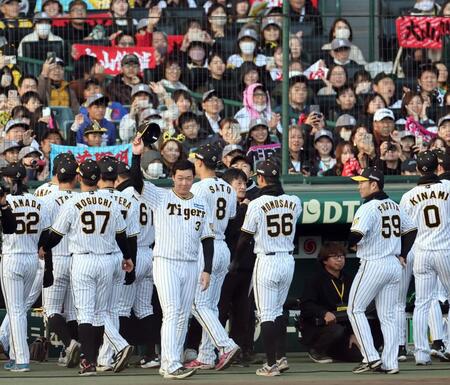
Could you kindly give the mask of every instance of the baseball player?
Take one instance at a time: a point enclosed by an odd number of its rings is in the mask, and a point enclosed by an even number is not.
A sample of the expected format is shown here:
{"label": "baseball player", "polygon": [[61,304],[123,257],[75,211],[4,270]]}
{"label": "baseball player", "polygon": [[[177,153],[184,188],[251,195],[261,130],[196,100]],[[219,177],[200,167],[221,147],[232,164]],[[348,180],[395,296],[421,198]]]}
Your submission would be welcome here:
{"label": "baseball player", "polygon": [[81,192],[65,203],[61,209],[58,218],[49,231],[43,250],[46,255],[60,242],[65,234],[69,239],[69,249],[72,255],[71,279],[75,306],[77,313],[79,339],[83,356],[80,366],[80,375],[87,376],[96,374],[96,359],[98,351],[103,339],[104,329],[108,303],[116,261],[112,255],[115,251],[115,240],[119,246],[123,255],[122,268],[128,272],[133,270],[133,263],[128,254],[127,240],[125,231],[126,225],[119,207],[108,191],[97,191],[97,183],[100,177],[100,170],[95,161],[88,159],[79,166],[79,177]]}
{"label": "baseball player", "polygon": [[[415,278],[416,295],[413,319],[413,331],[415,346],[415,355],[416,365],[431,365],[430,350],[428,342],[428,322],[430,307],[436,286],[436,277],[439,277],[449,296],[450,290],[450,264],[448,260],[448,254],[450,250],[450,240],[445,230],[450,225],[450,186],[446,181],[441,182],[438,176],[434,174],[438,166],[438,157],[433,151],[426,151],[419,154],[417,158],[417,169],[422,175],[418,182],[418,185],[403,195],[401,205],[409,214],[418,228],[417,241],[414,246],[413,252],[415,257],[413,271]],[[450,358],[450,353],[448,346],[444,356]]]}
{"label": "baseball player", "polygon": [[[52,172],[53,176],[51,182],[43,184],[35,190],[34,195],[38,197],[43,197],[58,190],[58,183],[56,173],[60,160],[70,155],[64,153],[56,156],[54,160]],[[40,259],[39,262],[39,266],[29,295],[26,301],[25,305],[28,311],[37,300],[42,290],[44,271],[44,260]],[[5,316],[0,327],[0,343],[3,350],[7,351],[9,348],[9,337],[10,333],[9,322],[9,318]]]}
{"label": "baseball player", "polygon": [[[199,148],[195,154],[195,166],[196,174],[201,180],[193,185],[191,189],[192,194],[203,199],[207,204],[207,210],[212,213],[214,232],[214,254],[210,285],[207,290],[202,290],[199,284],[195,296],[192,313],[203,327],[202,338],[197,359],[186,364],[186,368],[209,369],[223,370],[228,367],[241,350],[228,335],[218,318],[218,303],[222,286],[230,263],[230,251],[225,241],[225,232],[229,219],[235,217],[237,200],[235,191],[229,184],[215,176],[215,170],[219,159],[218,150],[215,146],[207,144]],[[203,260],[200,255],[199,262],[200,272],[203,271]],[[219,361],[215,366],[216,356],[214,346],[219,352]]]}
{"label": "baseball player", "polygon": [[[77,327],[75,307],[73,301],[73,295],[70,282],[70,268],[72,260],[69,250],[69,239],[65,238],[53,250],[52,254],[53,274],[53,285],[43,289],[43,306],[48,320],[48,324],[50,332],[54,332],[63,343],[65,347],[65,366],[70,368],[76,366],[79,361],[79,357],[80,345],[74,337],[74,331]],[[61,213],[61,209],[65,203],[75,195],[74,189],[77,182],[77,172],[78,164],[73,156],[66,156],[58,162],[57,179],[59,189],[41,198],[45,205],[49,214],[49,223],[54,223]],[[45,242],[45,233],[40,237],[44,237],[41,243]]]}
{"label": "baseball player", "polygon": [[138,325],[141,335],[146,347],[146,351],[144,357],[140,360],[139,365],[143,368],[150,368],[159,367],[160,363],[156,356],[155,352],[154,329],[158,327],[154,322],[152,302],[153,288],[153,274],[152,251],[151,246],[154,242],[154,234],[153,213],[144,200],[137,193],[132,183],[129,165],[120,161],[118,164],[118,176],[115,183],[116,190],[120,191],[129,199],[137,199],[139,208],[139,216],[140,232],[137,236],[137,247],[135,271],[135,281],[130,285],[123,286],[119,304],[119,315],[121,318],[121,329],[129,327],[129,321],[132,309],[138,321]]}
{"label": "baseball player", "polygon": [[27,308],[26,303],[38,269],[38,243],[40,235],[44,228],[48,227],[48,216],[44,206],[39,199],[26,192],[22,182],[26,175],[25,167],[19,163],[12,163],[2,169],[2,174],[7,183],[13,187],[14,195],[8,195],[6,199],[16,219],[17,225],[15,232],[10,234],[3,234],[3,254],[1,262],[1,278],[2,290],[5,300],[10,329],[9,338],[9,354],[10,360],[3,368],[16,372],[25,372],[30,370],[29,363],[30,356],[27,341]]}
{"label": "baseball player", "polygon": [[257,184],[261,188],[259,197],[249,203],[248,208],[237,247],[236,255],[230,267],[231,272],[239,266],[239,256],[248,255],[247,248],[254,236],[255,243],[254,251],[257,256],[253,274],[254,293],[257,311],[261,324],[261,333],[266,354],[267,362],[263,367],[257,370],[256,374],[262,376],[279,376],[281,372],[289,368],[286,356],[286,334],[287,326],[283,317],[283,306],[286,299],[293,276],[295,264],[293,256],[295,230],[296,224],[302,210],[301,202],[298,197],[285,194],[279,180],[279,171],[277,165],[270,161],[263,161],[258,163],[256,168]]}
{"label": "baseball player", "polygon": [[194,374],[197,369],[183,367],[181,360],[188,322],[199,277],[197,265],[199,247],[202,242],[204,259],[204,269],[199,279],[204,290],[208,289],[212,267],[212,262],[214,251],[214,235],[210,218],[207,212],[207,203],[202,199],[193,195],[190,191],[194,178],[195,172],[194,165],[188,161],[180,161],[175,163],[173,167],[173,176],[174,188],[170,190],[155,187],[152,183],[142,183],[142,173],[140,167],[140,156],[145,148],[141,138],[136,138],[133,143],[132,175],[134,180],[141,181],[138,191],[154,213],[155,237],[153,273],[163,314],[163,321],[161,331],[161,364],[160,373],[167,379],[179,379],[188,377]]}
{"label": "baseball player", "polygon": [[[353,369],[353,373],[361,373],[373,370],[388,374],[398,373],[398,339],[397,308],[399,285],[402,267],[415,239],[416,228],[406,213],[383,192],[384,177],[382,172],[375,168],[366,168],[360,175],[351,178],[359,183],[359,192],[365,203],[357,210],[350,232],[349,246],[353,248],[357,244],[357,257],[361,260],[359,269],[354,279],[349,295],[349,302],[347,311],[352,328],[360,346],[363,357],[363,362]],[[365,312],[367,307],[374,299],[383,334],[384,344],[381,360],[378,352],[375,348],[369,324]]]}
{"label": "baseball player", "polygon": [[[125,368],[133,352],[133,347],[120,335],[119,330],[120,325],[119,318],[120,299],[122,294],[124,279],[127,286],[133,283],[135,274],[134,271],[125,274],[121,268],[121,262],[123,258],[120,250],[117,246],[113,256],[116,260],[116,266],[113,277],[113,286],[110,293],[110,297],[107,312],[107,317],[105,323],[105,335],[104,342],[99,353],[97,370],[103,371],[112,370],[115,372],[120,372]],[[137,236],[140,231],[138,205],[138,200],[134,197],[129,198],[122,193],[114,189],[114,184],[117,177],[117,172],[118,162],[114,157],[106,156],[97,161],[100,171],[100,179],[98,183],[99,191],[103,191],[109,193],[116,201],[126,222],[126,230],[129,254],[134,264],[136,260]],[[113,350],[116,354],[113,362]]]}

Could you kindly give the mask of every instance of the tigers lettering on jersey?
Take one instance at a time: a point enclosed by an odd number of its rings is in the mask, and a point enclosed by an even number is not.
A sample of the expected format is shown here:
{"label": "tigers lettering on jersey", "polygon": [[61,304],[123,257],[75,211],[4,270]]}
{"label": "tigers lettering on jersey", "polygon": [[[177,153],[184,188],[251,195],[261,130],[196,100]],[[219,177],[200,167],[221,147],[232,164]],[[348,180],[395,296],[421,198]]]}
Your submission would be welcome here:
{"label": "tigers lettering on jersey", "polygon": [[206,211],[205,211],[203,206],[199,205],[200,209],[194,209],[184,208],[183,210],[180,204],[168,203],[167,206],[168,214],[170,215],[174,215],[183,216],[185,220],[189,220],[192,217],[199,217],[204,218],[206,214]]}

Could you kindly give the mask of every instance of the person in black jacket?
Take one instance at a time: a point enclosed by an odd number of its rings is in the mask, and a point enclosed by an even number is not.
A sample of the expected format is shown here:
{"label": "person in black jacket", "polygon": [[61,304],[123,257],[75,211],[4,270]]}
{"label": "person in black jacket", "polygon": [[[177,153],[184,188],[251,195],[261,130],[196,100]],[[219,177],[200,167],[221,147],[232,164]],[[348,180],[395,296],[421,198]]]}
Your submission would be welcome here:
{"label": "person in black jacket", "polygon": [[[242,348],[242,355],[239,359],[244,366],[248,366],[253,345],[254,325],[254,317],[251,316],[253,297],[250,293],[250,286],[255,259],[255,254],[242,256],[240,265],[237,271],[229,272],[225,278],[218,307],[219,309],[219,319],[224,326],[229,319],[230,321],[230,337]],[[235,256],[237,243],[240,234],[240,230],[245,218],[246,213],[250,200],[246,198],[247,175],[242,171],[236,168],[230,168],[223,174],[222,179],[229,183],[235,189],[238,199],[238,204],[235,218],[230,220],[225,233],[225,240],[231,253],[230,263]]]}
{"label": "person in black jacket", "polygon": [[[308,348],[309,357],[316,363],[330,363],[334,360],[353,362],[360,362],[362,358],[357,341],[347,316],[346,310],[353,277],[343,271],[345,264],[345,249],[341,244],[333,242],[323,245],[318,255],[318,260],[320,264],[316,272],[305,285],[304,293],[301,299],[302,341]],[[380,333],[374,333],[374,337],[376,346],[380,346],[379,337],[375,338]]]}

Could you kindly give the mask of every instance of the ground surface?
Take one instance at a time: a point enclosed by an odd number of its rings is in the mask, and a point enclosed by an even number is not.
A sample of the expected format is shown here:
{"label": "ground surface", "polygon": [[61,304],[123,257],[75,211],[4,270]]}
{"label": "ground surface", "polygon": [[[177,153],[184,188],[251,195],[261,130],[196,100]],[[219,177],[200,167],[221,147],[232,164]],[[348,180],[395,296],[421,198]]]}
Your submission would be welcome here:
{"label": "ground surface", "polygon": [[[223,372],[209,371],[202,371],[189,379],[175,382],[177,384],[210,384],[217,385],[264,384],[324,384],[328,385],[353,384],[375,385],[396,384],[430,384],[443,385],[450,384],[450,363],[442,363],[434,360],[432,367],[416,367],[412,359],[400,364],[400,373],[396,375],[385,375],[372,373],[356,375],[352,374],[351,369],[356,365],[339,363],[324,365],[312,363],[303,355],[290,356],[290,370],[281,376],[273,378],[263,378],[255,375],[255,371],[259,366],[251,366],[247,368],[232,367]],[[65,385],[94,384],[114,385],[118,384],[135,385],[170,384],[171,380],[164,380],[155,369],[130,368],[116,375],[110,372],[98,374],[94,377],[79,377],[76,369],[59,368],[54,361],[44,363],[33,363],[31,372],[18,374],[0,370],[0,384],[11,385],[29,384],[38,385]]]}

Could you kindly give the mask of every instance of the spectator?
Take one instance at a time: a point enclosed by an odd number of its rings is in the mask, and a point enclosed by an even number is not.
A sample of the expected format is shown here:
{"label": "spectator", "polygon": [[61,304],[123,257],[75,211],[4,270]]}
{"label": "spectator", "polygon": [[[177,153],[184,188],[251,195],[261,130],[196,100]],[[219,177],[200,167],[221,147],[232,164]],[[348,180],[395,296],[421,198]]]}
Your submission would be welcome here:
{"label": "spectator", "polygon": [[162,85],[163,87],[172,90],[170,91],[176,90],[183,89],[181,90],[189,91],[188,87],[180,81],[181,73],[181,68],[176,60],[168,60],[165,65],[164,72],[164,77],[158,84]]}
{"label": "spectator", "polygon": [[29,91],[22,96],[20,101],[23,106],[27,108],[30,113],[34,113],[38,108],[42,106],[42,101],[38,93],[37,92]]}
{"label": "spectator", "polygon": [[5,132],[5,140],[14,141],[22,147],[31,145],[35,148],[39,148],[38,144],[32,137],[33,133],[30,129],[30,125],[29,120],[25,119],[15,118],[17,119],[11,119],[6,125],[4,130]]}
{"label": "spectator", "polygon": [[209,8],[207,12],[207,30],[210,36],[216,41],[215,44],[220,44],[221,39],[225,37],[230,33],[227,30],[227,15],[226,8],[222,4],[218,3],[214,3]]}
{"label": "spectator", "polygon": [[[415,150],[421,150],[416,146],[415,145],[415,135],[410,131],[405,130],[399,132],[400,141],[401,149],[402,155],[401,153],[401,158],[406,160],[409,158],[413,158]],[[402,168],[402,172],[403,174],[403,170]],[[403,163],[402,166],[403,168]]]}
{"label": "spectator", "polygon": [[444,151],[446,151],[447,147],[446,143],[441,137],[437,136],[437,137],[432,138],[429,143],[429,146],[428,146],[430,150],[436,149],[440,149]]}
{"label": "spectator", "polygon": [[237,156],[244,156],[244,154],[242,146],[237,144],[228,144],[223,147],[222,155],[222,159],[221,160],[224,165],[227,169],[231,167],[231,161]]}
{"label": "spectator", "polygon": [[[183,83],[190,89],[196,89],[206,81],[208,77],[207,60],[210,47],[205,38],[201,37],[202,38],[190,38],[186,51],[186,62],[182,69],[182,75]],[[198,31],[198,33],[202,33],[202,31]],[[183,50],[182,46],[181,50]]]}
{"label": "spectator", "polygon": [[408,126],[413,122],[420,124],[424,128],[437,127],[434,121],[428,118],[427,114],[427,110],[429,106],[428,101],[429,100],[425,101],[420,93],[410,91],[404,94],[402,101],[402,105],[401,110],[402,117],[396,121],[396,125],[404,127],[408,120]]}
{"label": "spectator", "polygon": [[131,17],[130,6],[128,0],[112,0],[110,4],[110,11],[112,19],[112,24],[106,28],[106,32],[110,37],[110,39],[114,39],[121,34],[125,34],[134,36],[135,32],[135,26],[137,25],[137,21]]}
{"label": "spectator", "polygon": [[317,95],[334,95],[338,92],[335,91],[346,84],[347,84],[348,78],[347,72],[344,66],[338,65],[333,65],[329,70],[327,74],[326,78],[322,79],[327,86],[322,88],[317,92]]}
{"label": "spectator", "polygon": [[203,139],[199,138],[200,125],[198,116],[191,112],[186,112],[181,114],[179,118],[179,129],[180,133],[184,135],[185,139],[182,144],[183,145],[184,153],[189,154],[195,151],[195,149],[201,146],[211,142],[208,138]]}
{"label": "spectator", "polygon": [[54,41],[63,43],[63,39],[61,37],[57,36],[51,32],[51,24],[52,20],[51,17],[44,12],[41,13],[37,13],[33,18],[34,30],[35,31],[31,33],[23,37],[23,38],[20,42],[17,52],[18,56],[23,56],[23,43],[30,42]]}
{"label": "spectator", "polygon": [[239,144],[241,140],[240,129],[239,123],[236,119],[232,118],[225,118],[220,121],[219,127],[218,138],[217,143],[219,147],[224,148],[229,145],[235,145]]}
{"label": "spectator", "polygon": [[126,48],[135,46],[136,44],[135,38],[131,35],[125,34],[120,34],[120,35],[116,37],[116,39],[112,42],[112,46],[118,47],[121,48]]}
{"label": "spectator", "polygon": [[446,92],[448,88],[448,70],[446,65],[442,62],[436,62],[434,64],[437,69],[439,74],[438,77],[438,83],[439,91],[441,94]]}
{"label": "spectator", "polygon": [[56,58],[55,60],[51,59],[47,59],[43,64],[42,71],[38,79],[38,91],[44,105],[51,106],[70,107],[74,113],[79,112],[79,104],[75,94],[70,88],[68,82],[64,80],[64,63],[62,59]]}
{"label": "spectator", "polygon": [[420,174],[417,170],[417,163],[416,159],[412,158],[407,158],[402,162],[401,169],[401,175],[420,175]]}
{"label": "spectator", "polygon": [[434,65],[423,65],[420,70],[417,80],[419,91],[422,96],[424,101],[427,101],[430,107],[428,114],[431,119],[435,120],[437,115],[437,108],[443,106],[443,99],[445,93],[438,89],[438,79],[439,73],[437,69]]}
{"label": "spectator", "polygon": [[102,146],[104,142],[104,137],[107,133],[107,129],[103,128],[95,120],[83,129],[83,138],[82,142],[77,142],[77,145],[81,146],[96,147]]}
{"label": "spectator", "polygon": [[[157,5],[150,5],[149,11],[148,18],[140,19],[136,27],[137,32],[135,36],[136,38],[136,46],[152,46],[156,49],[159,47],[152,45],[152,41],[153,33],[157,33],[156,32],[157,25],[160,20],[161,16],[161,8]],[[167,48],[164,53],[165,55],[167,52]]]}
{"label": "spectator", "polygon": [[253,62],[257,67],[261,67],[267,64],[266,56],[258,52],[257,47],[259,42],[259,38],[257,32],[253,28],[247,27],[243,27],[239,33],[237,38],[238,46],[238,53],[230,56],[227,61],[227,66],[232,69],[241,67],[243,63],[248,62]]}
{"label": "spectator", "polygon": [[133,86],[143,82],[139,75],[140,69],[140,63],[138,57],[133,54],[126,54],[121,61],[121,70],[119,74],[114,77],[108,87],[110,99],[120,103],[123,105],[131,105],[131,91]]}
{"label": "spectator", "polygon": [[[353,32],[350,24],[347,19],[341,18],[337,18],[333,23],[330,29],[329,34],[329,43],[322,46],[322,50],[331,50],[331,42],[335,39],[346,39],[352,43],[353,37]],[[360,65],[365,65],[366,62],[362,53],[360,49],[355,45],[351,43],[349,59],[353,60],[355,62]]]}
{"label": "spectator", "polygon": [[139,115],[144,111],[154,106],[153,94],[150,89],[146,84],[139,84],[132,87],[130,112],[123,117],[120,122],[119,129],[119,134],[121,139],[123,143],[128,143],[133,136],[135,135],[137,127],[137,123]]}
{"label": "spectator", "polygon": [[229,69],[227,70],[224,58],[223,58],[221,53],[217,52],[211,52],[208,59],[208,78],[204,84],[197,87],[196,92],[205,92],[209,90],[213,89],[217,90],[218,95],[222,98],[234,99],[236,94],[236,87],[231,87],[227,86],[227,82],[229,85],[233,79]]}
{"label": "spectator", "polygon": [[241,25],[249,22],[252,20],[248,18],[248,14],[250,9],[250,4],[248,0],[233,0],[232,2],[231,11],[233,19],[233,22],[238,23],[236,24]]}
{"label": "spectator", "polygon": [[420,15],[437,16],[440,12],[441,8],[439,4],[436,4],[434,0],[416,0],[414,5],[413,7],[408,13],[412,15]]}
{"label": "spectator", "polygon": [[42,181],[50,179],[50,158],[51,146],[52,144],[56,145],[60,145],[64,143],[63,138],[59,130],[46,130],[43,134],[40,143],[40,148],[43,154],[43,158],[45,162],[42,171],[38,175],[37,179]]}
{"label": "spectator", "polygon": [[239,92],[242,94],[247,87],[253,84],[260,83],[260,69],[252,62],[244,62],[238,71],[240,83]]}
{"label": "spectator", "polygon": [[311,63],[311,59],[308,54],[308,53],[303,50],[303,39],[296,35],[290,35],[289,42],[289,46],[291,57],[291,61],[298,62],[301,64],[302,70],[308,68]]}
{"label": "spectator", "polygon": [[257,163],[273,157],[281,156],[281,144],[273,142],[270,136],[268,123],[265,118],[261,118],[251,119],[249,126],[249,131],[244,143],[244,148],[247,152],[247,157],[252,164],[253,170],[256,170]]}
{"label": "spectator", "polygon": [[282,131],[280,123],[280,115],[276,113],[272,113],[270,103],[270,97],[262,84],[258,83],[248,86],[244,92],[243,100],[244,107],[235,114],[234,118],[237,119],[241,128],[241,134],[249,132],[249,126],[252,119],[262,118],[267,120],[269,129],[274,130]]}
{"label": "spectator", "polygon": [[314,24],[314,36],[321,36],[323,32],[323,28],[322,21],[319,11],[313,6],[311,0],[289,0],[290,6],[290,17],[292,23],[296,23]]}
{"label": "spectator", "polygon": [[184,136],[182,135],[172,136],[166,132],[163,137],[163,140],[159,147],[159,151],[161,155],[161,159],[163,166],[163,172],[168,178],[172,176],[172,168],[175,162],[179,160],[184,158],[184,153],[182,144],[184,140]]}
{"label": "spectator", "polygon": [[335,128],[335,143],[348,142],[350,141],[353,132],[356,127],[356,119],[352,116],[348,114],[340,115],[336,121]]}
{"label": "spectator", "polygon": [[[70,129],[76,133],[76,142],[79,144],[87,144],[89,147],[94,145],[89,143],[99,143],[102,145],[112,145],[116,144],[116,129],[114,124],[105,118],[106,109],[110,99],[102,94],[96,94],[88,98],[86,104],[88,111],[88,117],[79,114],[75,117],[75,121]],[[84,131],[88,129],[91,131],[96,131],[90,136]],[[99,142],[97,137],[101,132],[103,136],[101,142]],[[87,137],[91,138],[90,142],[85,141]]]}
{"label": "spectator", "polygon": [[336,145],[336,162],[335,175],[339,176],[343,176],[347,177],[359,175],[361,171],[361,168],[358,161],[355,156],[355,152],[353,147],[350,142],[344,141]]}
{"label": "spectator", "polygon": [[373,91],[378,94],[382,96],[388,108],[396,108],[396,109],[401,107],[401,100],[396,101],[394,98],[395,92],[395,84],[393,79],[391,75],[381,72],[374,77],[373,84]]}
{"label": "spectator", "polygon": [[34,92],[38,92],[38,80],[35,76],[27,74],[25,74],[19,79],[18,88],[18,92],[19,96],[23,96],[26,92],[32,91]]}
{"label": "spectator", "polygon": [[31,146],[26,146],[20,149],[19,156],[19,160],[25,167],[27,174],[27,180],[37,180],[38,171],[42,170],[43,163],[42,158],[42,152],[38,149]]}
{"label": "spectator", "polygon": [[382,143],[385,142],[391,141],[391,135],[394,130],[394,122],[395,120],[393,112],[389,109],[385,108],[384,109],[380,109],[375,112],[373,120],[373,133],[375,148],[379,148]]}
{"label": "spectator", "polygon": [[249,159],[243,155],[237,155],[231,160],[230,164],[230,168],[236,168],[242,171],[246,174],[247,178],[246,199],[252,200],[256,198],[260,195],[260,191],[255,182],[251,177],[253,174],[252,165]]}
{"label": "spectator", "polygon": [[335,39],[331,42],[331,46],[330,57],[332,58],[327,58],[326,62],[328,66],[333,65],[341,65],[346,69],[348,77],[353,78],[354,74],[358,71],[364,69],[363,67],[358,64],[354,61],[350,59],[351,45],[350,41],[346,39]]}
{"label": "spectator", "polygon": [[372,79],[370,73],[365,70],[360,70],[356,72],[355,73],[353,77],[353,86],[357,95],[365,95],[370,93],[371,92],[372,84]]}
{"label": "spectator", "polygon": [[281,42],[282,30],[280,21],[277,18],[268,16],[264,18],[262,22],[261,29],[261,53],[269,57],[273,56],[276,48],[280,46]]}
{"label": "spectator", "polygon": [[0,89],[7,92],[11,90],[15,90],[14,79],[14,77],[12,71],[8,66],[4,66],[4,67],[0,69]]}
{"label": "spectator", "polygon": [[334,156],[334,141],[332,133],[327,130],[323,129],[316,132],[314,136],[314,141],[315,155],[312,161],[311,176],[324,176],[335,175],[336,159]]}
{"label": "spectator", "polygon": [[335,110],[331,111],[329,118],[334,121],[342,114],[348,114],[354,116],[359,116],[359,112],[356,103],[356,96],[353,88],[347,85],[342,87],[338,89],[337,93],[336,102],[337,106]]}
{"label": "spectator", "polygon": [[202,106],[203,114],[200,118],[200,130],[199,137],[203,138],[207,137],[211,135],[218,134],[220,130],[220,122],[221,120],[220,113],[223,109],[223,102],[218,96],[217,92],[214,89],[204,93],[202,97]]}
{"label": "spectator", "polygon": [[301,126],[295,124],[290,126],[288,131],[289,137],[289,146],[290,164],[288,167],[288,172],[291,174],[302,174],[308,177],[310,169],[309,163],[306,158],[306,154],[303,147],[304,143],[304,134]]}
{"label": "spectator", "polygon": [[373,125],[373,117],[376,111],[380,109],[384,109],[387,108],[387,104],[384,98],[379,93],[375,93],[367,96],[365,100],[364,105],[362,116],[359,121],[365,126],[371,129]]}
{"label": "spectator", "polygon": [[[61,4],[58,0],[47,0],[42,3],[41,11],[47,13],[53,20],[53,18],[57,18],[63,16],[64,14],[63,6]],[[35,9],[38,9],[37,5]]]}
{"label": "spectator", "polygon": [[6,161],[7,163],[11,163],[16,162],[19,160],[19,152],[21,147],[17,142],[9,140],[5,140],[0,143],[1,152],[2,150],[0,159]]}
{"label": "spectator", "polygon": [[[309,108],[307,104],[308,94],[308,81],[305,75],[299,75],[298,76],[294,76],[289,79],[289,121],[293,124],[297,123],[301,114],[309,112]],[[281,113],[282,109],[281,104],[273,110],[277,113]]]}
{"label": "spectator", "polygon": [[447,147],[450,147],[450,115],[446,115],[439,120],[438,125],[438,136],[443,139]]}
{"label": "spectator", "polygon": [[[330,363],[334,360],[354,362],[361,361],[362,357],[359,347],[346,313],[350,288],[354,279],[344,271],[346,259],[344,246],[336,242],[329,242],[322,246],[317,257],[319,264],[314,275],[309,278],[305,285],[301,299],[302,333],[302,341],[308,348],[309,356],[314,362],[323,364]],[[376,346],[381,346],[380,338],[376,337]],[[379,336],[380,332],[374,335]]]}
{"label": "spectator", "polygon": [[399,144],[394,142],[386,141],[381,144],[380,149],[380,157],[375,164],[378,169],[382,170],[384,175],[401,175],[401,170],[402,160],[400,159],[401,153],[401,149]]}
{"label": "spectator", "polygon": [[0,5],[0,11],[4,18],[0,22],[0,30],[6,30],[8,33],[8,44],[13,47],[16,47],[19,43],[21,38],[20,34],[14,32],[15,29],[30,28],[33,26],[32,22],[26,19],[22,19],[19,17],[20,9],[20,4],[18,0],[1,0]]}
{"label": "spectator", "polygon": [[55,33],[66,41],[75,42],[83,40],[89,36],[92,31],[92,27],[87,23],[87,7],[86,3],[82,0],[74,0],[69,3],[69,18],[67,26],[56,28]]}

